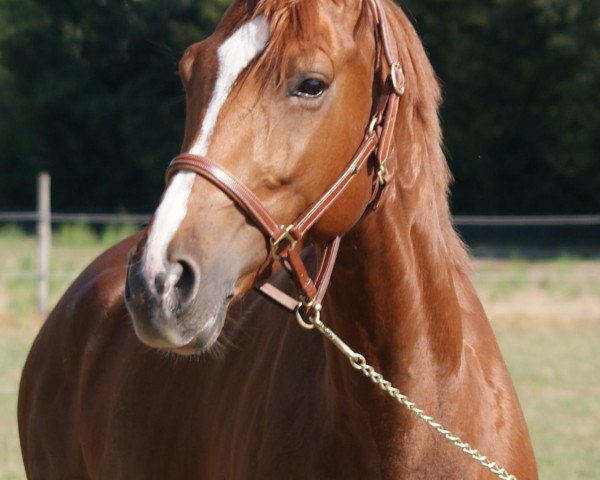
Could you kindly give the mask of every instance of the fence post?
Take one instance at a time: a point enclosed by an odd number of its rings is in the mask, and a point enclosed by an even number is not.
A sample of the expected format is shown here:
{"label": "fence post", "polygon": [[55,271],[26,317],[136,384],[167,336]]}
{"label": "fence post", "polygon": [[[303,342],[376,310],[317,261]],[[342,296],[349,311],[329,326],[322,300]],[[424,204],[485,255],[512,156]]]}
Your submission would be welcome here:
{"label": "fence post", "polygon": [[45,172],[38,174],[37,225],[37,312],[43,315],[47,313],[48,295],[49,271],[51,239],[50,187],[50,175]]}

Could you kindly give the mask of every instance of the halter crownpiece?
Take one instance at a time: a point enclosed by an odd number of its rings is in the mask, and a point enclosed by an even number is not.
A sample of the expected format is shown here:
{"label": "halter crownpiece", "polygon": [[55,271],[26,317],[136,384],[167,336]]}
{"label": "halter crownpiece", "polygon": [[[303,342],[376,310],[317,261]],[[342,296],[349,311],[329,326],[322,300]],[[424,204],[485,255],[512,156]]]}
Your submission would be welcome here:
{"label": "halter crownpiece", "polygon": [[397,57],[398,47],[389,32],[388,20],[379,0],[368,0],[377,24],[378,37],[381,43],[382,65],[387,65],[390,71],[384,81],[374,115],[366,131],[366,136],[348,165],[335,182],[326,190],[324,194],[290,225],[284,226],[275,221],[256,196],[228,171],[202,156],[185,153],[179,155],[172,160],[166,172],[167,184],[175,173],[182,170],[194,172],[208,180],[230,197],[239,207],[243,209],[266,236],[270,245],[270,262],[280,262],[290,275],[299,291],[300,300],[295,299],[268,283],[258,287],[260,291],[279,304],[292,312],[298,310],[300,304],[306,314],[322,301],[332,273],[341,237],[336,237],[325,246],[315,279],[311,278],[296,248],[296,243],[303,239],[308,231],[325,213],[348,187],[370,158],[375,158],[374,190],[369,206],[376,208],[388,180],[389,174],[386,165],[394,130],[400,95],[404,94],[404,75]]}

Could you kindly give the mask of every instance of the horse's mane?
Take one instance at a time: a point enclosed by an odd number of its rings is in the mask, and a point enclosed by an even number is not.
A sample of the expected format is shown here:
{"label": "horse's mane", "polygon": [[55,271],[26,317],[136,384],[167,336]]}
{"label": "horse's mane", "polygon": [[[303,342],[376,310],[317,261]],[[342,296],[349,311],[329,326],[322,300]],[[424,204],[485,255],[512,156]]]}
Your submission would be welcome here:
{"label": "horse's mane", "polygon": [[452,177],[443,150],[439,111],[442,98],[440,85],[419,37],[409,20],[399,7],[389,2],[392,15],[390,15],[391,29],[399,49],[399,55],[406,79],[406,91],[401,100],[396,132],[396,138],[398,165],[397,179],[404,190],[418,190],[418,205],[414,208],[415,222],[423,225],[423,229],[429,232],[430,247],[436,256],[444,256],[449,259],[461,270],[468,270],[468,258],[464,244],[455,232],[451,217],[448,199]]}

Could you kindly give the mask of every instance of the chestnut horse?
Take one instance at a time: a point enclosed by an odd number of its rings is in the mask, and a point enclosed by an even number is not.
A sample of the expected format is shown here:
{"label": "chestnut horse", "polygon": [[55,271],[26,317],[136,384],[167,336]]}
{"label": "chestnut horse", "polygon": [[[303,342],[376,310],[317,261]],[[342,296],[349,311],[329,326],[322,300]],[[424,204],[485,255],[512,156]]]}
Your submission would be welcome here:
{"label": "chestnut horse", "polygon": [[[396,388],[447,428],[521,480],[537,478],[534,456],[519,403],[486,316],[470,282],[467,254],[452,225],[447,198],[449,175],[442,151],[437,111],[441,94],[423,48],[405,15],[389,0],[236,0],[211,38],[189,47],[179,65],[186,93],[187,115],[182,151],[168,171],[168,186],[147,230],[118,244],[95,260],[66,292],[40,331],[24,368],[18,408],[22,452],[29,479],[372,479],[496,478],[492,474],[378,387]],[[327,325],[359,353],[348,353],[354,366],[369,372],[361,358],[393,384],[369,382],[325,336],[299,328],[294,315],[252,288],[270,282],[281,290],[290,281],[300,290],[297,318],[304,326]],[[286,304],[274,286],[262,288]]]}

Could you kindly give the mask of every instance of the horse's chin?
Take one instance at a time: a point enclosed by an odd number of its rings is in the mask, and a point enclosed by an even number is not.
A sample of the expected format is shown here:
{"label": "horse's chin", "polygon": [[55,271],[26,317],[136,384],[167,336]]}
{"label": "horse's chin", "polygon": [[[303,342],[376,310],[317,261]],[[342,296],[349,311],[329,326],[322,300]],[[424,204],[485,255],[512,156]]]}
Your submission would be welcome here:
{"label": "horse's chin", "polygon": [[183,355],[194,355],[203,353],[210,350],[216,343],[223,329],[231,296],[227,295],[221,301],[213,303],[213,308],[200,310],[199,308],[189,309],[184,312],[174,313],[168,306],[160,305],[151,312],[146,312],[141,316],[130,309],[135,332],[140,341],[150,347]]}

